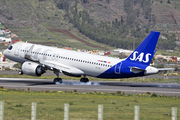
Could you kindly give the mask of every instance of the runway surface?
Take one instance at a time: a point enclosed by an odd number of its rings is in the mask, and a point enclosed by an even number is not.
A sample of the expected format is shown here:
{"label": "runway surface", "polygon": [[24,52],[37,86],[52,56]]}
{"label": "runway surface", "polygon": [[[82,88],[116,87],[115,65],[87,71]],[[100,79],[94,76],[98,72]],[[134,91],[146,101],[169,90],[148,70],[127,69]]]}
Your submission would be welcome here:
{"label": "runway surface", "polygon": [[180,84],[160,83],[142,83],[122,82],[111,82],[99,81],[95,81],[87,83],[82,83],[78,81],[72,80],[63,80],[63,83],[61,84],[59,83],[55,84],[49,79],[36,79],[18,78],[0,78],[0,86],[4,86],[3,87],[9,89],[25,89],[30,88],[30,90],[37,91],[51,90],[56,91],[72,91],[76,90],[79,92],[95,92],[93,91],[102,92],[110,92],[115,93],[118,91],[124,92],[127,94],[144,94],[147,92],[155,93],[161,95],[176,96],[180,96]]}
{"label": "runway surface", "polygon": [[[18,75],[18,71],[7,70],[5,71],[0,71],[0,74],[4,74],[13,75]],[[148,76],[144,76],[144,78],[164,78],[164,75],[150,75]],[[56,76],[53,72],[49,71],[48,71],[42,75],[52,76],[56,77]],[[170,79],[180,78],[180,76],[168,76],[169,80]],[[60,73],[59,76],[64,76],[62,77],[67,76],[62,73]]]}

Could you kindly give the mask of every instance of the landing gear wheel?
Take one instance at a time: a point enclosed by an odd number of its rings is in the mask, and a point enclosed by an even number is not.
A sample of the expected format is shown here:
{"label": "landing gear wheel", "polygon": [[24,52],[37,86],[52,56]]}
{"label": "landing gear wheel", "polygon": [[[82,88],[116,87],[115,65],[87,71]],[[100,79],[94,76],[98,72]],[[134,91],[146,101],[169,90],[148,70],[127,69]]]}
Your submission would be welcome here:
{"label": "landing gear wheel", "polygon": [[89,82],[89,79],[87,78],[82,78],[81,77],[80,82],[86,82],[84,83]]}
{"label": "landing gear wheel", "polygon": [[53,83],[60,82],[58,83],[62,83],[62,79],[60,78],[55,78],[53,81]]}
{"label": "landing gear wheel", "polygon": [[23,74],[22,70],[19,70],[18,73],[19,75],[23,75]]}

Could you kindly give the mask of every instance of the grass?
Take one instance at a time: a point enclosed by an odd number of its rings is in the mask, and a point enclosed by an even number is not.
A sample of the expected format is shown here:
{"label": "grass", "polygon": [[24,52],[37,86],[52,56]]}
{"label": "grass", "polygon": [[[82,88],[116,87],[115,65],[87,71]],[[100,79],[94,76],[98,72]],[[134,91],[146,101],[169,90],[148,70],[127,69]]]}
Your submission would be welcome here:
{"label": "grass", "polygon": [[[29,120],[31,116],[31,103],[36,101],[37,105],[37,119],[40,120],[59,119],[63,119],[64,113],[64,103],[70,103],[70,111],[69,115],[71,120],[86,120],[88,119],[93,120],[97,120],[98,110],[98,105],[104,105],[104,112],[103,116],[104,120],[116,120],[118,119],[129,120],[134,118],[134,106],[139,104],[140,108],[140,119],[153,120],[167,120],[171,119],[171,107],[175,107],[180,108],[180,102],[179,98],[175,97],[168,97],[164,96],[143,94],[135,95],[130,95],[110,93],[96,93],[98,92],[90,93],[67,92],[57,91],[58,92],[52,91],[48,92],[42,91],[43,92],[32,91],[32,92],[20,90],[12,90],[0,89],[0,101],[5,101],[5,120]],[[180,111],[178,111],[178,116],[180,113]]]}

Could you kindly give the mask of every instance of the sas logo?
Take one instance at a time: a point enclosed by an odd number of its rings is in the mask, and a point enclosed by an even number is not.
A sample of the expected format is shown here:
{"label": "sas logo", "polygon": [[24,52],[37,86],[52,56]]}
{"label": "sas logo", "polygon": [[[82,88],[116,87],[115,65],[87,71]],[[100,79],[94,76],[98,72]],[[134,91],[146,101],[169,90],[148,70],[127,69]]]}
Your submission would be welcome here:
{"label": "sas logo", "polygon": [[[144,53],[143,52],[138,55],[140,56],[137,56],[138,52],[136,50],[133,54],[133,58],[130,58],[130,60],[135,61],[139,60],[137,61],[147,63],[149,62],[149,58],[151,55],[152,54],[148,53],[144,55]],[[145,55],[145,59],[144,57]],[[143,60],[143,58],[144,58],[144,59]]]}

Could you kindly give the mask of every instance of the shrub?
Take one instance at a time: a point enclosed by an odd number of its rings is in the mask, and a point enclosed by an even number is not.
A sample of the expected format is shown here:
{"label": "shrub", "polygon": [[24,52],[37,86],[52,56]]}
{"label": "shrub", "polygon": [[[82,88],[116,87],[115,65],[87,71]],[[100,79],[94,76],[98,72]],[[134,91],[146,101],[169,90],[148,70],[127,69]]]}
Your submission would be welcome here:
{"label": "shrub", "polygon": [[2,86],[0,86],[0,89],[4,89],[4,87]]}
{"label": "shrub", "polygon": [[95,103],[94,99],[93,101],[90,102]]}
{"label": "shrub", "polygon": [[44,102],[40,102],[37,104],[44,104]]}
{"label": "shrub", "polygon": [[30,91],[30,88],[27,88],[27,91]]}
{"label": "shrub", "polygon": [[115,93],[120,94],[121,94],[121,91],[118,91]]}
{"label": "shrub", "polygon": [[74,103],[73,102],[69,102],[69,105],[73,105]]}
{"label": "shrub", "polygon": [[150,96],[153,97],[158,97],[158,95],[154,93]]}
{"label": "shrub", "polygon": [[134,102],[139,102],[136,100],[136,99],[132,101]]}
{"label": "shrub", "polygon": [[64,111],[63,108],[57,108],[55,109],[53,110],[55,111]]}
{"label": "shrub", "polygon": [[126,106],[129,106],[129,104],[126,104]]}
{"label": "shrub", "polygon": [[151,92],[146,92],[147,95],[151,95]]}
{"label": "shrub", "polygon": [[46,93],[50,93],[50,91],[48,90],[43,91]]}
{"label": "shrub", "polygon": [[117,104],[114,102],[112,102],[112,104]]}
{"label": "shrub", "polygon": [[23,107],[23,105],[22,104],[18,104],[14,107]]}

